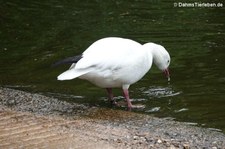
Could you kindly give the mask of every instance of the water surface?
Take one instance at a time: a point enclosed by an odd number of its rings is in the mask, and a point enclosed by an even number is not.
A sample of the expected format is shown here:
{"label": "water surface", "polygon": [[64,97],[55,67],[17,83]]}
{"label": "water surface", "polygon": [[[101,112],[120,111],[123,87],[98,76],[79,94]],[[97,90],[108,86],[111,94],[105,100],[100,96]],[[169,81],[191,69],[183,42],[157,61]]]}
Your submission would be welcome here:
{"label": "water surface", "polygon": [[[53,62],[66,57],[79,54],[95,41],[101,38],[111,36],[116,36],[128,38],[135,40],[141,43],[150,42],[154,42],[164,45],[171,55],[172,60],[170,69],[172,76],[169,84],[159,70],[155,67],[140,81],[130,87],[130,94],[134,104],[141,104],[146,106],[141,112],[158,116],[176,118],[177,120],[196,123],[202,126],[217,128],[225,131],[225,101],[224,97],[225,93],[225,69],[224,71],[225,57],[224,47],[225,39],[225,19],[225,7],[219,8],[183,8],[175,7],[173,2],[156,1],[152,0],[146,1],[121,1],[119,0],[108,2],[102,0],[88,1],[61,1],[57,0],[43,1],[10,1],[2,0],[0,8],[0,85],[44,94],[73,102],[97,105],[104,107],[108,107],[107,97],[104,89],[98,88],[87,82],[79,79],[61,82],[56,80],[57,75],[66,70],[70,66],[62,66],[54,69],[50,67]],[[118,100],[123,100],[122,94],[120,89],[115,89],[114,94]]]}

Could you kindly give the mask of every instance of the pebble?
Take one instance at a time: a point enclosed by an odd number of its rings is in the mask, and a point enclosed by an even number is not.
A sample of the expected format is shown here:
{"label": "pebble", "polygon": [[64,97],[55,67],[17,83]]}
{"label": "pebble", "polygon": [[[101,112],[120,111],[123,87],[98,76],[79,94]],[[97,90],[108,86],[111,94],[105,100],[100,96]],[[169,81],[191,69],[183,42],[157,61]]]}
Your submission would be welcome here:
{"label": "pebble", "polygon": [[162,143],[162,140],[158,139],[157,142],[157,143],[161,144],[159,143]]}
{"label": "pebble", "polygon": [[190,149],[190,146],[189,145],[185,143],[184,145],[183,143],[183,149]]}
{"label": "pebble", "polygon": [[133,139],[136,140],[140,137],[137,136],[133,136]]}
{"label": "pebble", "polygon": [[173,145],[172,145],[167,149],[175,149],[177,148]]}

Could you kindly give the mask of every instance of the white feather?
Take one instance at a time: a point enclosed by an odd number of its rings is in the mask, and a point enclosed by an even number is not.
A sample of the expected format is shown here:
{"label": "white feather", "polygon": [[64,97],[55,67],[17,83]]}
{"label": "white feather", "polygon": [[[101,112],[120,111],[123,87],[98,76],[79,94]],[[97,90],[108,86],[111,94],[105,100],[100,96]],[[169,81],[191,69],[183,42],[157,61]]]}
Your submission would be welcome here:
{"label": "white feather", "polygon": [[70,80],[78,77],[91,71],[91,69],[82,69],[84,70],[80,69],[82,70],[70,69],[66,71],[61,74],[56,78],[59,80]]}

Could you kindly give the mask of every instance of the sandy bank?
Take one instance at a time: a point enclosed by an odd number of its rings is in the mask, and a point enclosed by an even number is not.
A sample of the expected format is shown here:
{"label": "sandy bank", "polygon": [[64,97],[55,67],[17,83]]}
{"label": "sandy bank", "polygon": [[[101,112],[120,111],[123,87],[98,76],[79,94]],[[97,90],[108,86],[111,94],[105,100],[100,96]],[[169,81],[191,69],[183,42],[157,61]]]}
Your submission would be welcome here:
{"label": "sandy bank", "polygon": [[4,88],[0,88],[0,148],[73,148],[125,148],[193,148],[215,148],[213,149],[225,148],[225,135],[222,133],[214,131],[204,128],[200,128],[195,126],[191,126],[185,123],[177,122],[167,118],[161,119],[147,115],[124,111],[84,106],[74,103],[70,103],[53,98],[11,89]]}

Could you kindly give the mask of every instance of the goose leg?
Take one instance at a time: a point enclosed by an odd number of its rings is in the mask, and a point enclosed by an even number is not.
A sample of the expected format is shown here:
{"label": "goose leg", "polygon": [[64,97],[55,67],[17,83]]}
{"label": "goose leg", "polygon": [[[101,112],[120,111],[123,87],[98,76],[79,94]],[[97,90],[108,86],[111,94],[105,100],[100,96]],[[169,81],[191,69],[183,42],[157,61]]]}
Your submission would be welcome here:
{"label": "goose leg", "polygon": [[112,88],[106,88],[109,98],[109,103],[110,101],[111,105],[116,105],[117,107],[117,102],[113,99],[114,97],[113,98]]}
{"label": "goose leg", "polygon": [[128,111],[131,111],[132,107],[132,104],[129,97],[129,90],[127,89],[123,89],[123,93],[126,100],[127,101]]}

